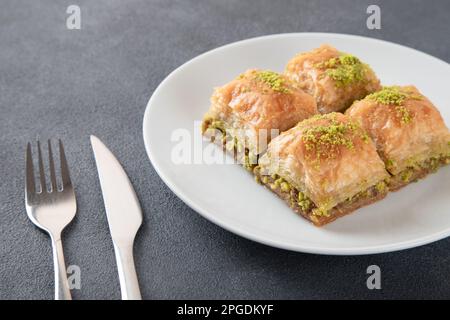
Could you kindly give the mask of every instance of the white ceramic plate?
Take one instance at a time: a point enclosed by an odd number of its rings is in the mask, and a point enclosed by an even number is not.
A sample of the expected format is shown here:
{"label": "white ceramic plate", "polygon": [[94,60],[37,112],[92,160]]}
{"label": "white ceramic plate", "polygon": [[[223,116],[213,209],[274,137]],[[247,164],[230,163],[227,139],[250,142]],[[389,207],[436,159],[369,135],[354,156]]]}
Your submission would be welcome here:
{"label": "white ceramic plate", "polygon": [[199,121],[208,108],[212,88],[226,83],[245,70],[251,68],[270,69],[281,72],[288,60],[298,52],[310,50],[324,43],[328,43],[343,51],[354,54],[370,64],[385,85],[396,84],[414,84],[438,106],[448,126],[450,124],[450,90],[448,83],[450,76],[450,65],[436,58],[410,48],[387,42],[358,36],[316,33],[297,33],[266,36],[233,43],[205,53],[184,64],[169,75],[159,86],[149,101],[144,117],[143,132],[146,150],[155,169],[166,184],[187,204],[206,218],[220,226],[244,237],[275,247],[310,253],[348,255],[388,252],[418,246],[450,236],[450,167],[445,168],[421,181],[389,195],[386,199],[357,211],[321,228],[314,227],[310,223],[293,213],[287,205],[273,194],[254,182],[250,174],[238,165],[176,164],[171,159],[173,148],[180,143],[173,134],[174,130],[182,128],[187,133],[199,136],[199,129],[194,127],[194,121]]}

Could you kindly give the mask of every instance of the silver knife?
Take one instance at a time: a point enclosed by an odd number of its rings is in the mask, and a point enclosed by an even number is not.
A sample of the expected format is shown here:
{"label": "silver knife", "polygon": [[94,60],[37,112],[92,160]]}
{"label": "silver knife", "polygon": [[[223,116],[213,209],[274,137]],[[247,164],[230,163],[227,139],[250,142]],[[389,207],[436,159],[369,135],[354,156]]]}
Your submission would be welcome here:
{"label": "silver knife", "polygon": [[92,135],[90,137],[96,163],[103,196],[110,232],[112,237],[117,264],[121,291],[122,300],[140,300],[141,296],[133,256],[133,247],[135,236],[142,223],[142,213],[140,205],[132,185],[124,170],[118,161],[112,153],[102,142],[99,138]]}

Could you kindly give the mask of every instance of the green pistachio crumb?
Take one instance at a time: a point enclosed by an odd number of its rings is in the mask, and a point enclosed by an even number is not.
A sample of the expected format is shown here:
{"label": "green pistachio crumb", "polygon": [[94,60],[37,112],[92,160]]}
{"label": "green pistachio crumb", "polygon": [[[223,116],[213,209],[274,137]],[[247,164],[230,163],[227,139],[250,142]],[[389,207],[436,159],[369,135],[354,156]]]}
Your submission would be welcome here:
{"label": "green pistachio crumb", "polygon": [[395,165],[395,164],[394,160],[391,159],[387,159],[386,162],[386,167],[389,169],[393,168]]}
{"label": "green pistachio crumb", "polygon": [[[334,157],[338,147],[343,146],[349,149],[353,149],[354,147],[353,138],[359,127],[355,122],[339,122],[333,118],[333,113],[321,117],[332,120],[328,124],[311,127],[304,130],[302,137],[306,150],[315,150],[317,158],[330,158]],[[364,140],[369,138],[363,135],[360,137]]]}
{"label": "green pistachio crumb", "polygon": [[365,143],[369,143],[370,139],[367,133],[364,132],[361,136],[361,138]]}
{"label": "green pistachio crumb", "polygon": [[267,85],[273,90],[277,92],[284,93],[288,93],[290,92],[288,88],[286,87],[285,83],[285,79],[279,74],[275,72],[266,70],[267,71],[261,71],[257,72],[256,77],[256,79],[263,82]]}
{"label": "green pistachio crumb", "polygon": [[397,114],[399,117],[402,123],[407,124],[411,122],[411,117],[412,119],[410,112],[403,106],[397,106],[396,109]]}
{"label": "green pistachio crumb", "polygon": [[267,184],[268,182],[268,177],[267,176],[263,176],[261,180],[263,184]]}
{"label": "green pistachio crumb", "polygon": [[312,211],[313,215],[318,216],[324,216],[328,217],[329,216],[329,212],[325,208],[321,207],[317,208],[314,208]]}
{"label": "green pistachio crumb", "polygon": [[338,86],[345,86],[353,83],[358,82],[363,80],[367,69],[367,65],[363,64],[358,58],[352,55],[344,54],[336,58],[332,58],[324,62],[319,63],[315,65],[317,67],[321,69],[326,69],[325,74],[334,80]]}
{"label": "green pistachio crumb", "polygon": [[439,168],[440,162],[438,158],[433,157],[433,158],[430,159],[430,168],[433,172],[437,170]]}
{"label": "green pistachio crumb", "polygon": [[277,187],[278,187],[282,186],[280,185],[285,181],[281,178],[277,179],[276,179],[274,183]]}
{"label": "green pistachio crumb", "polygon": [[369,95],[365,98],[385,105],[390,105],[395,106],[395,110],[398,117],[403,124],[407,124],[411,122],[412,118],[411,112],[406,108],[403,104],[406,99],[421,99],[421,97],[417,95],[411,93],[405,90],[401,90],[401,88],[397,86],[392,86],[388,87],[384,87],[381,91],[376,92]]}
{"label": "green pistachio crumb", "polygon": [[249,163],[249,159],[248,155],[245,155],[243,158],[243,165],[246,169],[247,168],[251,165]]}
{"label": "green pistachio crumb", "polygon": [[290,185],[286,182],[282,182],[280,186],[281,187],[281,191],[284,192],[289,192],[291,189]]}
{"label": "green pistachio crumb", "polygon": [[382,193],[386,191],[386,183],[383,181],[379,182],[378,182],[375,187],[376,187],[376,190],[380,193]]}
{"label": "green pistachio crumb", "polygon": [[348,54],[343,54],[345,55],[340,56],[339,59],[341,63],[341,64],[346,65],[354,65],[359,64],[361,63],[359,59],[356,57],[352,55]]}
{"label": "green pistachio crumb", "polygon": [[366,98],[370,100],[376,101],[376,102],[388,105],[395,105],[400,106],[402,105],[404,101],[408,96],[406,93],[402,92],[398,86],[392,86],[388,87],[385,87],[381,90],[377,92],[368,95]]}
{"label": "green pistachio crumb", "polygon": [[402,181],[406,183],[410,181],[411,177],[412,177],[413,171],[409,169],[406,169],[401,175],[401,177]]}
{"label": "green pistachio crumb", "polygon": [[261,182],[261,180],[259,176],[254,176],[255,181],[260,184]]}
{"label": "green pistachio crumb", "polygon": [[298,202],[299,207],[303,210],[301,211],[307,211],[309,210],[311,205],[311,201],[307,199],[303,199],[303,200]]}

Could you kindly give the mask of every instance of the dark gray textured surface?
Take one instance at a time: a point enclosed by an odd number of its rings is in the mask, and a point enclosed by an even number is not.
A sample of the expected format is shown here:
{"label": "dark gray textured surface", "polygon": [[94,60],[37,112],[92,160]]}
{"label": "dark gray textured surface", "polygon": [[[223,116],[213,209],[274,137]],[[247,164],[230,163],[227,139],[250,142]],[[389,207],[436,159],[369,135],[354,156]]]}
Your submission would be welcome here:
{"label": "dark gray textured surface", "polygon": [[[449,1],[238,1],[102,0],[38,1],[0,0],[0,299],[51,299],[53,295],[53,274],[49,239],[32,225],[25,214],[23,200],[24,143],[40,138],[60,137],[65,143],[78,196],[78,215],[63,237],[67,263],[79,265],[82,272],[82,289],[73,291],[74,299],[116,299],[120,297],[113,252],[88,136],[95,133],[115,152],[129,174],[145,211],[145,222],[137,238],[135,252],[143,296],[148,299],[179,298],[450,298],[450,239],[412,250],[373,256],[349,257],[320,256],[296,253],[270,248],[236,236],[206,221],[180,201],[160,180],[148,160],[142,140],[142,119],[146,104],[154,89],[171,70],[198,54],[229,42],[272,33],[317,31],[358,34],[392,41],[419,49],[450,62]],[[382,5],[382,31],[366,30],[366,7],[374,2]],[[69,4],[79,4],[82,11],[82,31],[70,31],[65,28],[66,9]],[[377,292],[366,289],[366,267],[372,264],[380,265],[383,275],[382,290]]]}

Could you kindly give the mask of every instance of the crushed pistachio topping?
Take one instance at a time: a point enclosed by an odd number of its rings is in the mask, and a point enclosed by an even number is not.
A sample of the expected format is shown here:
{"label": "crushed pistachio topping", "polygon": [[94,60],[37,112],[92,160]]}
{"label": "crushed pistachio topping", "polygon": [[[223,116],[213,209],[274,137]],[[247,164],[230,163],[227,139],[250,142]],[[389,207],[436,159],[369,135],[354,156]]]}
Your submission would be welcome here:
{"label": "crushed pistachio topping", "polygon": [[267,71],[260,71],[256,73],[256,79],[263,82],[267,85],[273,90],[277,92],[284,93],[288,93],[290,92],[288,88],[286,87],[285,83],[285,79],[279,74],[275,72],[266,70]]}
{"label": "crushed pistachio topping", "polygon": [[404,90],[397,86],[392,86],[388,87],[385,87],[380,91],[370,94],[365,98],[382,104],[395,106],[395,110],[398,117],[402,123],[407,124],[411,122],[412,116],[410,112],[403,104],[406,99],[411,99],[420,100],[422,96],[415,94],[411,93]]}
{"label": "crushed pistachio topping", "polygon": [[335,81],[338,86],[345,86],[353,83],[358,82],[363,80],[367,69],[367,65],[363,63],[356,57],[352,55],[346,54],[342,54],[340,57],[332,58],[324,62],[318,63],[315,65],[317,68],[324,69],[326,74]]}
{"label": "crushed pistachio topping", "polygon": [[369,142],[369,138],[366,133],[362,131],[356,122],[341,122],[335,119],[336,113],[332,113],[327,115],[322,115],[311,118],[312,120],[323,119],[329,120],[329,123],[308,128],[304,130],[302,137],[306,150],[314,150],[317,158],[332,158],[337,154],[339,146],[343,146],[349,149],[354,149],[354,144],[353,140],[358,133],[364,142]]}
{"label": "crushed pistachio topping", "polygon": [[411,119],[412,117],[408,109],[407,109],[403,106],[398,106],[394,109],[396,109],[397,114],[400,119],[402,123],[407,124],[411,122]]}
{"label": "crushed pistachio topping", "polygon": [[365,132],[364,132],[361,137],[362,139],[365,143],[369,143],[370,139],[369,135]]}
{"label": "crushed pistachio topping", "polygon": [[404,101],[408,96],[406,93],[402,92],[398,86],[393,86],[389,87],[383,87],[383,89],[377,92],[368,95],[366,98],[370,100],[376,101],[376,102],[388,105],[395,105],[400,106],[402,105]]}

